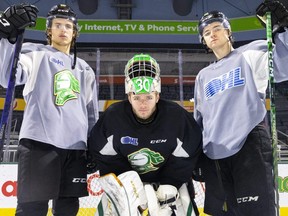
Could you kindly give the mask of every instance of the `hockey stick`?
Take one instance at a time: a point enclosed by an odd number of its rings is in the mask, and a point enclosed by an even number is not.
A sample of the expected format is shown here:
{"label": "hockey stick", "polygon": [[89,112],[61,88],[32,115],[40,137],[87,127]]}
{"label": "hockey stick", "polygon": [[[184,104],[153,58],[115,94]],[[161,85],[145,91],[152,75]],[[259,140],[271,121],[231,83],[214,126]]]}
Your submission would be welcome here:
{"label": "hockey stick", "polygon": [[[18,62],[20,53],[21,50],[24,37],[24,31],[26,30],[21,30],[21,31],[18,36],[15,46],[15,48],[12,61],[10,68],[10,72],[8,85],[6,93],[5,101],[4,106],[2,113],[0,127],[0,155],[2,155],[3,147],[4,146],[6,130],[8,122],[10,111],[14,96],[15,84],[15,76]],[[2,162],[2,157],[1,160]]]}
{"label": "hockey stick", "polygon": [[276,210],[276,215],[279,216],[279,203],[278,182],[278,166],[277,147],[278,141],[276,123],[276,119],[275,98],[275,89],[274,76],[273,55],[272,27],[271,20],[271,12],[267,12],[266,15],[266,31],[267,41],[268,57],[269,79],[269,87],[270,109],[270,122],[272,141],[273,159],[274,181],[275,186]]}

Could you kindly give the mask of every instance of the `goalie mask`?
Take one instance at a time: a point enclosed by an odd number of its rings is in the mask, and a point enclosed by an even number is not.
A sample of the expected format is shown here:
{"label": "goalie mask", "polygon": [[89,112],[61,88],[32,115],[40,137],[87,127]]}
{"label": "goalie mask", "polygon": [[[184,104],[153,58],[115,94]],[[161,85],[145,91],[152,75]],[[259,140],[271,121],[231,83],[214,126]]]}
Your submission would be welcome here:
{"label": "goalie mask", "polygon": [[127,94],[131,92],[135,94],[148,94],[152,92],[156,92],[160,93],[161,91],[160,67],[154,58],[147,54],[140,54],[135,56],[129,60],[125,67],[125,93]]}
{"label": "goalie mask", "polygon": [[210,11],[212,12],[208,12],[203,15],[198,24],[198,28],[199,38],[200,42],[203,43],[203,31],[205,27],[214,22],[218,22],[222,23],[223,27],[227,29],[231,32],[231,27],[227,17],[221,12],[217,11]]}

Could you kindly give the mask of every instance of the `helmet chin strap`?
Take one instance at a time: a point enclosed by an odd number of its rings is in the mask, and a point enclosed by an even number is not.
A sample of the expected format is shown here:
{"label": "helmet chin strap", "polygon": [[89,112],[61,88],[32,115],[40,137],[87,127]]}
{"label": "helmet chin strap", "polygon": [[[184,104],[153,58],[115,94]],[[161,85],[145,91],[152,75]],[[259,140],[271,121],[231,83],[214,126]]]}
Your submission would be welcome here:
{"label": "helmet chin strap", "polygon": [[76,54],[77,56],[77,51],[76,47],[77,49],[76,44],[76,39],[75,36],[73,40],[74,40],[73,45],[74,43],[74,49],[73,47],[74,51],[74,56],[73,60],[72,69],[75,69],[77,57]]}

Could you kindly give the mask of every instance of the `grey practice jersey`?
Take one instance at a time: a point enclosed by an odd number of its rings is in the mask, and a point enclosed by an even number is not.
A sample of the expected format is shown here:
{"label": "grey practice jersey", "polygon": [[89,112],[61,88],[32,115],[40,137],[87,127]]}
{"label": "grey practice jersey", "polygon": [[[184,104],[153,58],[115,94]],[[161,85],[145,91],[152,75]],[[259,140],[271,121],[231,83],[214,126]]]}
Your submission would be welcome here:
{"label": "grey practice jersey", "polygon": [[[77,58],[77,63],[74,70],[71,69],[73,61],[73,56],[64,54],[48,45],[29,43],[24,43],[22,49],[16,75],[16,85],[25,84],[23,94],[26,104],[22,125],[19,138],[26,138],[50,144],[63,149],[86,149],[87,136],[90,130],[93,126],[98,118],[98,102],[96,90],[95,75],[92,69],[84,60]],[[2,70],[0,74],[0,83],[3,87],[7,87],[9,74],[9,64],[12,58],[14,46],[5,39],[0,39],[0,63]]]}
{"label": "grey practice jersey", "polygon": [[[219,159],[228,157],[238,152],[243,145],[249,132],[264,119],[266,114],[265,101],[265,94],[268,83],[268,65],[267,42],[263,40],[257,40],[232,51],[229,55],[201,70],[196,78],[194,97],[195,103],[194,116],[199,125],[203,128],[203,139],[204,153],[212,159]],[[279,82],[287,80],[288,76],[287,70],[288,64],[288,33],[287,31],[277,35],[273,52],[274,56],[274,66],[275,80]]]}

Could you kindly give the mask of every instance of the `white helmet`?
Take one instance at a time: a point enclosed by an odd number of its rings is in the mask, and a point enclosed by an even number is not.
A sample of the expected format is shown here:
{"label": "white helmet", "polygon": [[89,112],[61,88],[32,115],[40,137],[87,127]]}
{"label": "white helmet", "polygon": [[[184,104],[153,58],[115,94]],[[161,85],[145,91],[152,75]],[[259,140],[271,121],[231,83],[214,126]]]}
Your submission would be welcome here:
{"label": "white helmet", "polygon": [[147,54],[138,54],[129,60],[125,67],[125,93],[127,94],[131,92],[135,94],[148,93],[155,91],[159,93],[161,92],[160,68],[156,60],[149,55]]}

